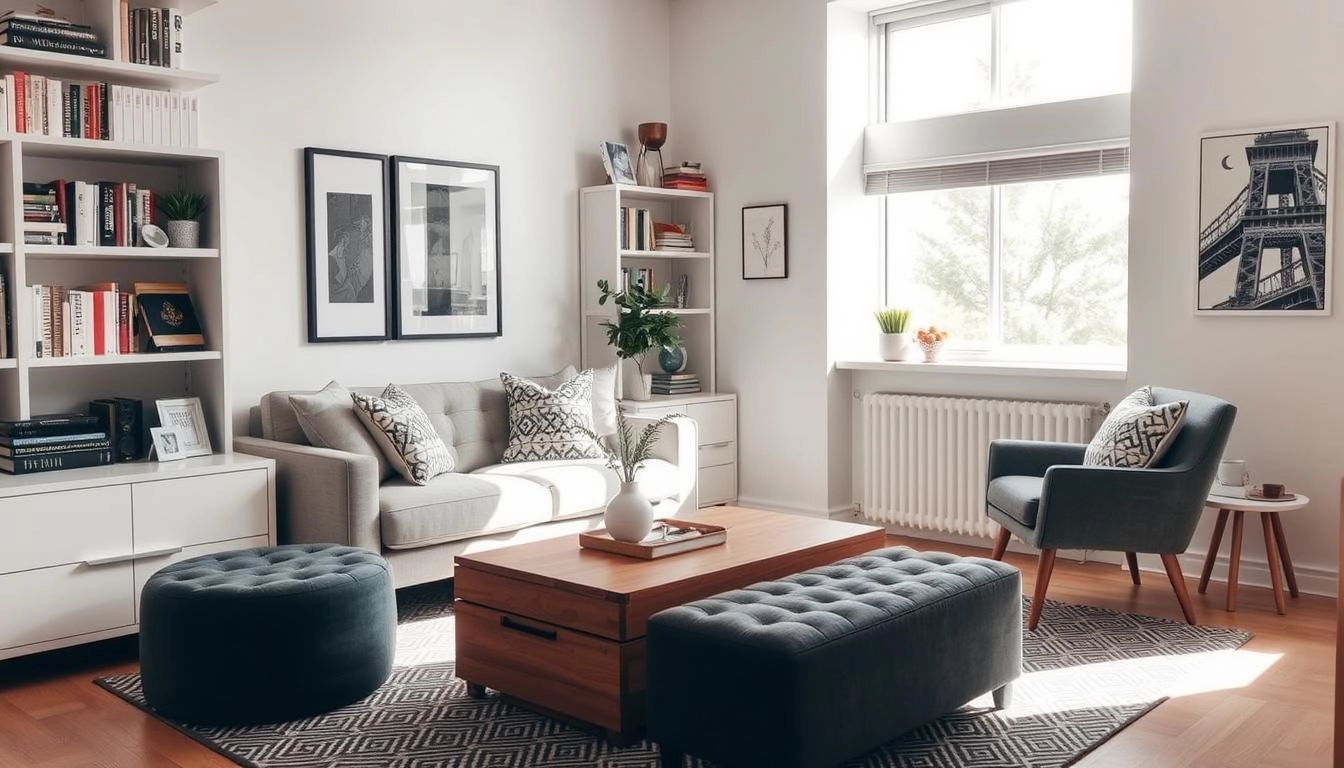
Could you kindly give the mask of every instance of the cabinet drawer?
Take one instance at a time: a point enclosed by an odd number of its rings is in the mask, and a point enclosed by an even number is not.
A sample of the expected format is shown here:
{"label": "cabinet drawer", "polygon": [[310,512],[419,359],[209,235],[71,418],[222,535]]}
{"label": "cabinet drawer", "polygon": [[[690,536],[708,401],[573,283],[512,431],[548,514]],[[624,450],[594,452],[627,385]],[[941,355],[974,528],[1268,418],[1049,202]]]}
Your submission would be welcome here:
{"label": "cabinet drawer", "polygon": [[642,418],[657,419],[667,416],[683,412],[682,410],[671,407],[651,407],[649,408],[643,408],[628,411],[628,415],[637,416]]}
{"label": "cabinet drawer", "polygon": [[125,484],[95,488],[44,493],[0,499],[0,572],[14,572],[126,554],[132,552],[130,487]]}
{"label": "cabinet drawer", "polygon": [[80,563],[0,575],[0,605],[4,606],[4,619],[0,623],[0,648],[10,648],[128,626],[134,623],[132,599],[132,566],[129,561],[99,566],[90,566]]}
{"label": "cabinet drawer", "polygon": [[698,465],[702,468],[736,463],[736,444],[730,440],[718,443],[699,446],[699,458]]}
{"label": "cabinet drawer", "polygon": [[269,537],[264,535],[250,538],[210,543],[185,548],[178,552],[134,560],[134,581],[133,585],[134,605],[134,617],[137,624],[140,619],[140,598],[144,585],[151,576],[159,570],[173,563],[194,557],[237,549],[269,546]]}
{"label": "cabinet drawer", "polygon": [[266,470],[259,469],[133,484],[134,515],[134,546],[139,551],[267,535],[269,514]]}
{"label": "cabinet drawer", "polygon": [[733,500],[737,495],[737,465],[736,463],[702,468],[699,472],[698,492],[700,507]]}
{"label": "cabinet drawer", "polygon": [[716,402],[689,404],[686,413],[697,422],[700,446],[727,441],[734,441],[736,437],[736,410],[734,401],[720,401]]}

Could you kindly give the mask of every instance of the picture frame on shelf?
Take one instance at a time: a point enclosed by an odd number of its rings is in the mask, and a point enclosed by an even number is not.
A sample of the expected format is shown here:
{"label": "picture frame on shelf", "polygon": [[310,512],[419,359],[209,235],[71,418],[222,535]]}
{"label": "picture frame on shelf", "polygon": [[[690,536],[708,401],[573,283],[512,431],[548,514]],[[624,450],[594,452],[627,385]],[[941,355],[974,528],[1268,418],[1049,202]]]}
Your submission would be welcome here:
{"label": "picture frame on shelf", "polygon": [[394,155],[391,160],[394,221],[394,338],[401,339],[493,337],[502,336],[499,166]]}
{"label": "picture frame on shelf", "polygon": [[388,159],[385,155],[308,147],[304,151],[307,251],[308,342],[378,341],[391,338],[391,318],[390,281],[392,270]]}
{"label": "picture frame on shelf", "polygon": [[175,427],[158,427],[150,429],[151,439],[154,455],[157,461],[162,462],[174,461],[187,458],[187,454],[183,448],[185,441],[179,429]]}
{"label": "picture frame on shelf", "polygon": [[634,168],[627,146],[623,142],[603,141],[600,145],[600,153],[604,169],[613,184],[637,185]]}
{"label": "picture frame on shelf", "polygon": [[787,246],[787,204],[767,204],[742,207],[742,279],[779,279],[788,277]]}
{"label": "picture frame on shelf", "polygon": [[[213,452],[201,402],[197,396],[188,398],[162,399],[155,401],[161,427],[169,428],[175,431],[179,449],[185,457],[209,455]],[[159,447],[156,439],[154,446]]]}

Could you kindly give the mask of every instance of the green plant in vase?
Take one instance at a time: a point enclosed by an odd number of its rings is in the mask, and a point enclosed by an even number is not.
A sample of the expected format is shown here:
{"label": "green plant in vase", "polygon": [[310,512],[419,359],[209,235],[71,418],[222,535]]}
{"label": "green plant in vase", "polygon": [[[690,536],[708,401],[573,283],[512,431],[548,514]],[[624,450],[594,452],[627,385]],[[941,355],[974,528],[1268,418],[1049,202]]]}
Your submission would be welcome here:
{"label": "green plant in vase", "polygon": [[892,361],[903,360],[911,346],[911,335],[908,329],[911,312],[908,308],[886,307],[873,311],[881,332],[880,341],[880,352],[883,360]]}
{"label": "green plant in vase", "polygon": [[607,280],[597,280],[600,292],[599,305],[606,305],[609,300],[618,308],[616,322],[603,321],[601,325],[606,329],[608,343],[615,348],[618,359],[633,360],[638,373],[638,387],[624,395],[640,400],[649,398],[649,377],[642,371],[643,355],[655,349],[672,350],[682,343],[677,331],[681,324],[680,317],[666,310],[672,306],[667,302],[668,288],[646,287],[636,282],[626,290],[613,291]]}
{"label": "green plant in vase", "polygon": [[207,208],[207,197],[202,193],[179,190],[158,196],[157,207],[165,218],[165,227],[171,247],[190,248],[199,247],[200,235],[200,224],[199,220]]}

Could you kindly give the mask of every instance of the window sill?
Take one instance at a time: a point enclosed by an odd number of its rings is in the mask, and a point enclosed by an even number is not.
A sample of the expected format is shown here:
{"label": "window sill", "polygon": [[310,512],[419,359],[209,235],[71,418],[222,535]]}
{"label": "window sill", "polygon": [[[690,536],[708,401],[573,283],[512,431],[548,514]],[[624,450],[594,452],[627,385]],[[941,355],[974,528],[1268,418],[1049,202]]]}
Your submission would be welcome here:
{"label": "window sill", "polygon": [[895,373],[1019,376],[1084,379],[1121,380],[1127,378],[1126,366],[1114,364],[1053,363],[1013,361],[951,360],[932,363],[862,360],[858,361],[837,361],[834,366],[840,370],[877,371]]}

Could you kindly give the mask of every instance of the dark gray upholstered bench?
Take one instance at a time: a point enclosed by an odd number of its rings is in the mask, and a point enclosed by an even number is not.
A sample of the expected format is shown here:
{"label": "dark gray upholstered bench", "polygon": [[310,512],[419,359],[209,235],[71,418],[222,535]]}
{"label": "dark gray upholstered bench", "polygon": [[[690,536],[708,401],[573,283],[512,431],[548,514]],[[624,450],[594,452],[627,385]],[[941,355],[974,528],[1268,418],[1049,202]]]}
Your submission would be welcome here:
{"label": "dark gray upholstered bench", "polygon": [[1021,672],[1021,580],[1016,568],[996,561],[894,547],[662,611],[649,618],[647,637],[648,733],[660,746],[663,767],[681,766],[686,753],[729,767],[823,768],[863,753],[993,690],[996,707],[1006,705],[1011,683]]}
{"label": "dark gray upholstered bench", "polygon": [[309,544],[230,551],[183,560],[154,573],[143,588],[141,600],[140,657],[143,692],[147,704],[163,715],[195,724],[238,725],[287,721],[334,709],[364,697],[383,683],[390,673],[395,649],[396,608],[391,571],[383,558],[369,550],[329,544]]}

